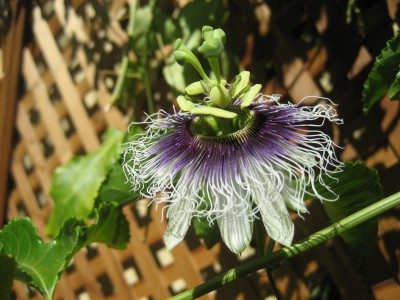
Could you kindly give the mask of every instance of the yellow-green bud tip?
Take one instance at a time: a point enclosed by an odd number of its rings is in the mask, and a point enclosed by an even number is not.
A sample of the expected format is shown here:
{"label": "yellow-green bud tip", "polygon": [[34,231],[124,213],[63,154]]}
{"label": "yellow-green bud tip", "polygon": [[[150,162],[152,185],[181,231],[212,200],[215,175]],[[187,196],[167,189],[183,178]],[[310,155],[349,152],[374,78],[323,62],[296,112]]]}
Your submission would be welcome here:
{"label": "yellow-green bud tip", "polygon": [[181,110],[186,111],[190,111],[195,107],[193,101],[192,103],[189,99],[188,101],[184,96],[178,96],[177,99],[178,104],[181,109]]}
{"label": "yellow-green bud tip", "polygon": [[189,95],[196,95],[201,94],[206,92],[206,90],[203,83],[200,81],[196,81],[189,85],[185,88],[185,92]]}
{"label": "yellow-green bud tip", "polygon": [[262,85],[261,84],[257,84],[253,86],[252,86],[249,91],[245,94],[242,101],[241,108],[244,108],[250,106],[253,101],[255,97],[260,91],[262,87]]}

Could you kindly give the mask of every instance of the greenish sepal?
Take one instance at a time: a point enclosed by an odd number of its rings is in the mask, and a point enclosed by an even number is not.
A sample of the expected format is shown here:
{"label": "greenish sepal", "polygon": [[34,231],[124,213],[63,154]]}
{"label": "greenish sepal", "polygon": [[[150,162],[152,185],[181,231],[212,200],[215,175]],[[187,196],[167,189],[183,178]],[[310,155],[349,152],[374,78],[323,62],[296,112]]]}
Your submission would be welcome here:
{"label": "greenish sepal", "polygon": [[220,108],[205,106],[199,106],[194,108],[189,112],[193,114],[206,115],[210,115],[223,118],[231,119],[236,117],[237,115],[236,113],[225,110]]}
{"label": "greenish sepal", "polygon": [[237,78],[235,81],[234,91],[233,96],[235,97],[239,95],[243,90],[245,88],[248,86],[250,76],[250,72],[248,71],[242,71],[237,77]]}
{"label": "greenish sepal", "polygon": [[213,87],[210,92],[210,97],[211,103],[212,103],[217,106],[222,108],[226,108],[229,105],[230,101],[229,95],[227,89],[221,85],[217,85]]}
{"label": "greenish sepal", "polygon": [[182,111],[190,111],[195,107],[193,102],[192,102],[188,100],[183,96],[182,95],[177,97],[177,102]]}
{"label": "greenish sepal", "polygon": [[189,95],[196,95],[201,94],[206,92],[206,88],[203,82],[201,81],[196,81],[189,85],[185,88],[185,92]]}
{"label": "greenish sepal", "polygon": [[255,97],[260,91],[262,87],[262,85],[261,84],[257,84],[253,86],[252,86],[248,92],[244,95],[241,107],[242,108],[248,107],[253,101]]}

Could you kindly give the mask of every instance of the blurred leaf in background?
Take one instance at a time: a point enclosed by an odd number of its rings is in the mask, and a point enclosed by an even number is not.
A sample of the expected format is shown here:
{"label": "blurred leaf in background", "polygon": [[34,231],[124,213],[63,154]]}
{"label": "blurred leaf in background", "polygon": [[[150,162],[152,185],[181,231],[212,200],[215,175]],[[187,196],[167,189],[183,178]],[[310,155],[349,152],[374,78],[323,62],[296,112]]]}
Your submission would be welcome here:
{"label": "blurred leaf in background", "polygon": [[[346,217],[382,199],[383,197],[383,190],[376,170],[368,167],[365,163],[357,162],[346,162],[342,172],[338,173],[335,179],[324,175],[323,180],[339,198],[335,201],[322,201],[323,205],[332,223],[337,222]],[[344,240],[355,253],[366,254],[371,253],[376,245],[378,234],[378,219],[374,218],[343,233],[341,236]],[[321,196],[331,199],[333,195],[319,184],[316,185]]]}
{"label": "blurred leaf in background", "polygon": [[368,112],[374,104],[381,100],[384,95],[389,92],[389,97],[393,100],[400,100],[400,35],[398,32],[394,37],[387,42],[387,46],[383,49],[380,55],[376,59],[367,79],[364,84],[363,97],[363,108],[364,112]]}

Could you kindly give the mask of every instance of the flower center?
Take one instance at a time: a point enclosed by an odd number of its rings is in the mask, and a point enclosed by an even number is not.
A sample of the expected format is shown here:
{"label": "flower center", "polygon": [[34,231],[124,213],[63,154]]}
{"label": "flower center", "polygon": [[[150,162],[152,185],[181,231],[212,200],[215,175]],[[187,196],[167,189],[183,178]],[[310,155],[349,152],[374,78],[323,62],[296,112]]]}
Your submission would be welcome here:
{"label": "flower center", "polygon": [[256,122],[256,117],[254,113],[248,110],[244,110],[237,107],[230,107],[229,110],[238,114],[236,117],[232,119],[222,118],[210,115],[201,115],[188,125],[189,132],[195,136],[197,136],[204,140],[220,142],[230,142],[240,140],[244,133],[245,134],[251,133]]}

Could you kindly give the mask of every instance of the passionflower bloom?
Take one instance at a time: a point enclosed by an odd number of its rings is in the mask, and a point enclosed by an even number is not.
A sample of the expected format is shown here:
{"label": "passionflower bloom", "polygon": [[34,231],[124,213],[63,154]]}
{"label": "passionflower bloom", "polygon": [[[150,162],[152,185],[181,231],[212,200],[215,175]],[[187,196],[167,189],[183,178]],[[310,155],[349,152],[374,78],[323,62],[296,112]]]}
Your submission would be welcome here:
{"label": "passionflower bloom", "polygon": [[[253,223],[256,218],[261,218],[267,232],[272,239],[284,245],[291,245],[294,232],[294,226],[287,208],[302,213],[307,211],[304,202],[305,193],[321,198],[313,184],[318,181],[329,190],[322,180],[321,174],[335,175],[333,169],[341,166],[335,156],[334,144],[328,135],[316,129],[326,121],[340,123],[335,110],[331,104],[319,104],[315,106],[307,106],[279,103],[279,97],[259,94],[261,85],[248,86],[249,72],[242,72],[231,86],[221,79],[213,81],[207,78],[188,87],[186,96],[177,97],[181,112],[168,113],[163,111],[148,117],[145,122],[147,130],[127,146],[124,158],[124,171],[134,190],[140,190],[143,197],[147,197],[158,203],[166,203],[168,224],[163,240],[169,250],[184,239],[193,217],[206,217],[210,223],[217,222],[224,242],[233,253],[242,253],[248,245],[252,236]],[[182,45],[176,45],[176,51],[182,50]]]}

